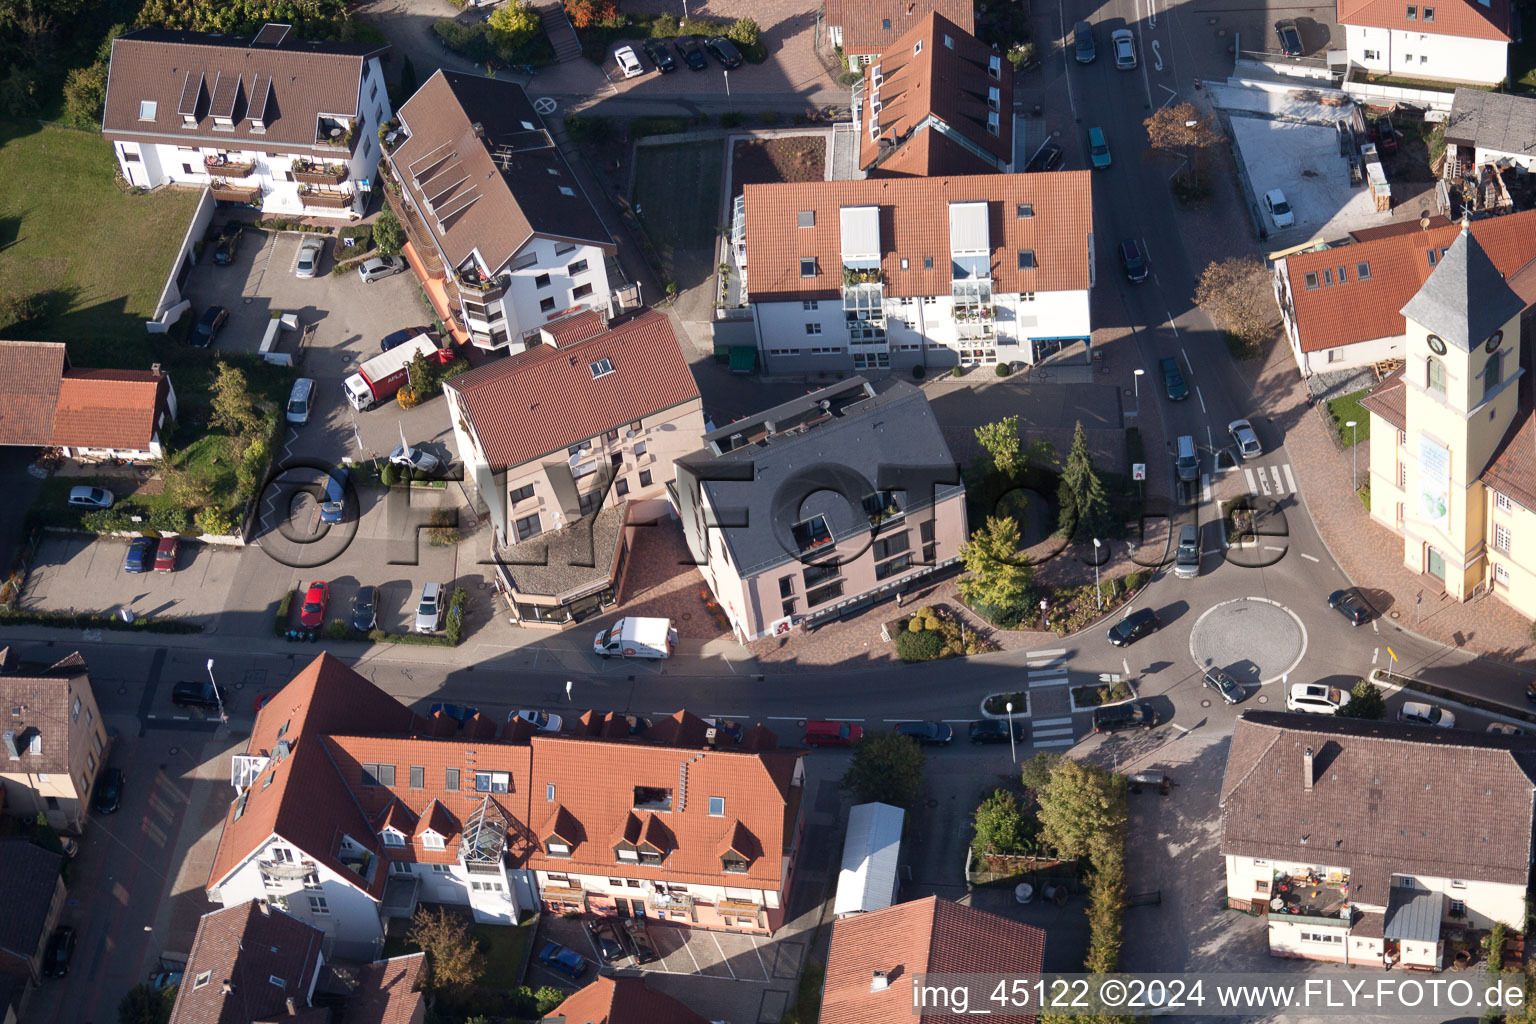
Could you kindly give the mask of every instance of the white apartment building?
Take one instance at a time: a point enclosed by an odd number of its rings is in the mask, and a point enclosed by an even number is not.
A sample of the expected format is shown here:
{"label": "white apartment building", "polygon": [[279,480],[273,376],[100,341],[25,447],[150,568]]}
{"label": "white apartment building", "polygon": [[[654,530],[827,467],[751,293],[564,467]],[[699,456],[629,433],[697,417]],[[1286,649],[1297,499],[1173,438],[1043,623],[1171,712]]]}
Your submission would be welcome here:
{"label": "white apartment building", "polygon": [[392,115],[379,57],[388,47],[298,39],[287,25],[267,24],[251,38],[151,29],[130,32],[113,41],[102,132],[112,144],[122,175],[131,184],[148,189],[165,185],[208,186],[220,204],[249,207],[273,215],[350,219],[363,216],[381,154],[380,128]]}
{"label": "white apartment building", "polygon": [[1414,0],[1337,0],[1337,20],[1344,29],[1349,62],[1370,72],[1416,79],[1432,79],[1493,85],[1507,78],[1509,44],[1512,38],[1510,0]]}
{"label": "white apartment building", "polygon": [[766,373],[875,370],[920,365],[942,368],[1013,362],[1033,363],[1068,344],[1090,341],[1090,294],[1094,273],[1091,189],[1087,170],[1044,174],[882,178],[847,181],[753,185],[745,188],[745,244],[737,255],[756,332],[760,361]]}
{"label": "white apartment building", "polygon": [[515,83],[440,69],[400,108],[398,133],[388,147],[386,194],[411,239],[405,254],[455,338],[483,349],[516,353],[538,343],[542,325],[585,309],[608,310],[614,297],[608,260],[617,247],[523,89]]}

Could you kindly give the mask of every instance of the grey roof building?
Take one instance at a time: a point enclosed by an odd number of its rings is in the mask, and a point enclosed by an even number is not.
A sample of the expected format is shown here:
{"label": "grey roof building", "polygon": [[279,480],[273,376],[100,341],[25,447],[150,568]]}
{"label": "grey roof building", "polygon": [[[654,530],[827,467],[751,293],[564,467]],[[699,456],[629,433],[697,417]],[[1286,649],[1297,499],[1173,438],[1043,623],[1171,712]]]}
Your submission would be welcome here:
{"label": "grey roof building", "polygon": [[1536,816],[1536,738],[1281,712],[1248,711],[1239,717],[1229,752],[1222,792],[1222,854],[1348,868],[1351,903],[1388,908],[1387,927],[1423,931],[1412,902],[1395,901],[1394,876],[1458,879],[1525,887],[1531,867]]}
{"label": "grey roof building", "polygon": [[1402,314],[1422,325],[1462,351],[1469,352],[1524,309],[1526,304],[1511,288],[1464,221],[1461,232],[1442,257],[1423,285],[1401,310]]}
{"label": "grey roof building", "polygon": [[65,890],[60,874],[64,857],[43,848],[24,838],[2,838],[0,842],[0,974],[37,983],[40,979],[40,962],[43,948],[62,910]]}
{"label": "grey roof building", "polygon": [[1536,160],[1536,99],[1508,94],[1459,87],[1455,92],[1451,111],[1446,124],[1445,139],[1448,144],[1474,147],[1478,152],[1480,162],[1506,155]]}

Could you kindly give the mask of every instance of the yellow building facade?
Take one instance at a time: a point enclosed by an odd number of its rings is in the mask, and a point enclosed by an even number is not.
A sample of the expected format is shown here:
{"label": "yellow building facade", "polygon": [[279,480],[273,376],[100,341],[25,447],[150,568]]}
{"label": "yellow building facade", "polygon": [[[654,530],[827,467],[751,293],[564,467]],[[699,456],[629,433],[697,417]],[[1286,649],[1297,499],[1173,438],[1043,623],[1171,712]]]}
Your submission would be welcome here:
{"label": "yellow building facade", "polygon": [[1521,356],[1521,325],[1530,304],[1517,288],[1518,276],[1506,281],[1465,226],[1451,246],[1424,254],[1436,269],[1402,310],[1406,322],[1405,365],[1361,402],[1370,411],[1371,517],[1403,536],[1403,564],[1462,602],[1490,589],[1529,617],[1536,616],[1536,439]]}

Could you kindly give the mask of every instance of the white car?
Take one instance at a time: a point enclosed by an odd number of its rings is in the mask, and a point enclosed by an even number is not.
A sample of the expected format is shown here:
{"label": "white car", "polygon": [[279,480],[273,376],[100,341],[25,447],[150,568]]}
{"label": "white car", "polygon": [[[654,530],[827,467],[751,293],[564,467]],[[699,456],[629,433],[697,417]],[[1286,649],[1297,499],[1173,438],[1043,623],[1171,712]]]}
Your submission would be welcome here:
{"label": "white car", "polygon": [[436,471],[440,465],[438,458],[422,449],[397,446],[390,454],[388,460],[391,464],[430,474]]}
{"label": "white car", "polygon": [[358,267],[358,274],[363,283],[368,284],[399,273],[405,269],[405,262],[399,257],[395,256],[374,257],[365,261]]}
{"label": "white car", "polygon": [[1246,419],[1240,419],[1229,423],[1229,434],[1244,459],[1254,458],[1262,454],[1262,446],[1258,439],[1250,421]]}
{"label": "white car", "polygon": [[70,489],[68,503],[71,507],[93,509],[103,509],[111,507],[115,499],[113,493],[102,488],[89,486],[77,486]]}
{"label": "white car", "polygon": [[507,722],[511,723],[521,720],[533,725],[537,731],[547,733],[558,733],[562,728],[563,720],[560,715],[534,710],[519,710],[509,714]]}
{"label": "white car", "polygon": [[1508,723],[1499,722],[1495,722],[1488,725],[1486,730],[1488,733],[1508,736],[1522,736],[1526,735],[1526,730]]}
{"label": "white car", "polygon": [[315,383],[313,379],[307,378],[299,378],[294,383],[286,408],[286,419],[289,423],[301,425],[307,422],[311,409],[311,399]]}
{"label": "white car", "polygon": [[299,278],[314,278],[317,274],[323,251],[324,243],[318,239],[306,239],[300,246],[298,257],[295,266],[295,275]]}
{"label": "white car", "polygon": [[440,626],[443,613],[442,584],[430,581],[423,586],[414,625],[415,632],[425,634],[435,632]]}
{"label": "white car", "polygon": [[644,69],[633,48],[628,46],[617,48],[614,55],[618,66],[626,79],[639,76],[644,73]]}
{"label": "white car", "polygon": [[1437,706],[1421,702],[1406,702],[1399,711],[1398,721],[1404,723],[1437,726],[1443,728],[1455,728],[1454,714]]}
{"label": "white car", "polygon": [[1333,714],[1346,703],[1347,697],[1340,689],[1319,684],[1300,684],[1293,684],[1286,696],[1286,710],[1291,711],[1322,714]]}
{"label": "white car", "polygon": [[1134,69],[1137,65],[1137,60],[1135,52],[1134,36],[1131,30],[1123,28],[1114,31],[1111,36],[1113,52],[1117,69],[1124,70]]}
{"label": "white car", "polygon": [[1295,222],[1293,211],[1281,189],[1273,189],[1266,193],[1263,200],[1265,207],[1277,228],[1285,228],[1293,226]]}

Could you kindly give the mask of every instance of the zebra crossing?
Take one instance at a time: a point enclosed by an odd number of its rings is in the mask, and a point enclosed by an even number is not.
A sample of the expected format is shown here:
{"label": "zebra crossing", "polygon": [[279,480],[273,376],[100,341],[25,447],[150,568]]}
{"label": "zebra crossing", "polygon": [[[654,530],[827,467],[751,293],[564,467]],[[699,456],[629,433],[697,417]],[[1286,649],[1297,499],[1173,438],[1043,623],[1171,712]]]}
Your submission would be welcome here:
{"label": "zebra crossing", "polygon": [[1296,487],[1290,463],[1277,466],[1244,466],[1243,470],[1249,493],[1259,495],[1277,497],[1296,492]]}
{"label": "zebra crossing", "polygon": [[[1040,710],[1041,698],[1045,698],[1045,703],[1059,707],[1066,698],[1066,691],[1054,688],[1065,687],[1069,681],[1065,649],[1028,651],[1025,671],[1032,712]],[[1073,721],[1070,714],[1043,718],[1032,714],[1031,743],[1034,747],[1070,747],[1075,743]]]}

